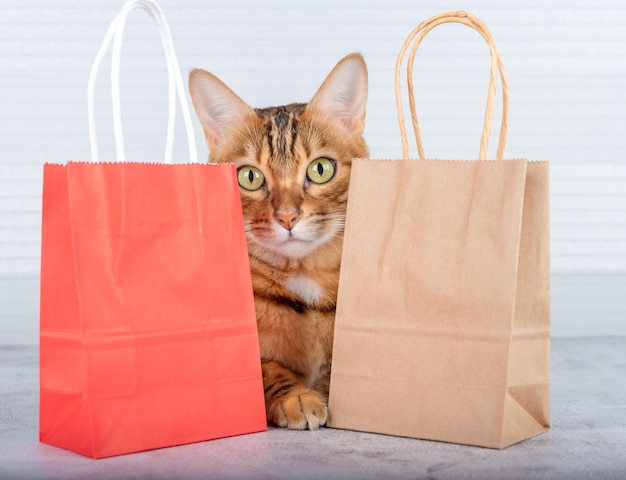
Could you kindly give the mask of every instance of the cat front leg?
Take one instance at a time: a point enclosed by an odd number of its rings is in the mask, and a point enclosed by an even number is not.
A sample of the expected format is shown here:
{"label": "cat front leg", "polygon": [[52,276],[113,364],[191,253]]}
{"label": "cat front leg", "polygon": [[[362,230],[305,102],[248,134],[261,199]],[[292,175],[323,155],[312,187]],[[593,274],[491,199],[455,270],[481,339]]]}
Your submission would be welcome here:
{"label": "cat front leg", "polygon": [[327,418],[327,410],[326,397],[319,392],[311,389],[304,385],[302,377],[282,365],[278,362],[269,360],[262,362],[263,379],[267,417],[269,421],[281,427],[303,430],[307,429],[314,430],[326,424]]}

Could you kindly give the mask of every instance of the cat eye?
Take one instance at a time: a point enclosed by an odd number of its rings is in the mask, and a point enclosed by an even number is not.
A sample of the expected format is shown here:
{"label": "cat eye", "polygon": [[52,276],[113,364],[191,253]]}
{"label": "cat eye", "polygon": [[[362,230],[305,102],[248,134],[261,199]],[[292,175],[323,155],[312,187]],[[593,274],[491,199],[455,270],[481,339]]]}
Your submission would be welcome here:
{"label": "cat eye", "polygon": [[244,166],[239,169],[237,173],[238,177],[238,182],[240,186],[246,190],[251,191],[255,191],[261,188],[265,184],[265,179],[263,173],[258,169],[254,167],[250,166]]}
{"label": "cat eye", "polygon": [[318,158],[309,164],[307,171],[307,178],[312,182],[318,184],[323,184],[329,182],[333,177],[335,173],[335,162],[327,158]]}

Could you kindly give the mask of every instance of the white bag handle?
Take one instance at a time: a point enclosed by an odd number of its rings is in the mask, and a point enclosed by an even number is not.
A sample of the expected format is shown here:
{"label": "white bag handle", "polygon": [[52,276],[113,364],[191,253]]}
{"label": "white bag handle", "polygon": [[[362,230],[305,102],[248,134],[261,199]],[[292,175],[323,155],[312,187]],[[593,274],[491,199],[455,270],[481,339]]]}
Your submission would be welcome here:
{"label": "white bag handle", "polygon": [[162,10],[154,0],[129,0],[118,13],[111,23],[93,62],[88,83],[88,109],[89,133],[91,152],[91,162],[99,161],[94,105],[94,95],[96,79],[101,62],[113,38],[113,45],[111,67],[111,80],[114,130],[117,160],[121,162],[125,161],[125,154],[121,114],[121,107],[119,86],[121,46],[124,29],[130,11],[136,8],[142,9],[148,13],[157,25],[165,54],[168,73],[168,102],[169,106],[167,135],[165,151],[165,163],[172,163],[176,108],[176,94],[178,94],[186,130],[189,152],[189,159],[191,163],[198,163],[198,159],[195,139],[189,107],[186,99],[184,86],[174,48],[170,30]]}

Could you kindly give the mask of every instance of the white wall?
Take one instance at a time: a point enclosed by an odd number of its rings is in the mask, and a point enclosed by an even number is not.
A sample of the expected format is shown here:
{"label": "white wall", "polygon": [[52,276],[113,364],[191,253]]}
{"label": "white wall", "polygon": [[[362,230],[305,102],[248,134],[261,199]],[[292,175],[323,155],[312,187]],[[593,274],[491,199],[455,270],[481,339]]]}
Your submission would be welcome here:
{"label": "white wall", "polygon": [[[506,66],[511,99],[507,158],[549,159],[551,163],[552,218],[552,265],[554,277],[611,275],[618,283],[616,291],[624,291],[626,272],[626,8],[621,0],[584,1],[580,0],[478,0],[474,2],[401,0],[318,0],[314,2],[235,0],[160,0],[172,29],[181,67],[186,72],[195,67],[207,68],[218,75],[248,102],[257,107],[309,99],[338,59],[354,50],[363,53],[370,68],[370,91],[366,136],[373,157],[400,157],[400,146],[393,95],[393,71],[396,55],[407,34],[421,21],[439,12],[464,8],[485,20],[496,40]],[[110,20],[122,4],[122,0],[0,0],[0,274],[38,274],[42,163],[88,159],[86,84],[91,62]],[[434,157],[476,158],[488,75],[488,52],[479,36],[461,25],[441,26],[426,39],[418,56],[416,83],[418,106],[427,154]],[[122,69],[123,109],[129,158],[154,161],[162,155],[165,120],[165,71],[157,35],[143,12],[134,12],[125,40]],[[104,159],[113,159],[107,72],[100,78],[97,104]],[[621,294],[615,300],[610,314],[620,322],[626,314]],[[185,161],[185,147],[181,133],[176,150],[179,161]],[[196,124],[201,156],[207,155],[200,127]]]}

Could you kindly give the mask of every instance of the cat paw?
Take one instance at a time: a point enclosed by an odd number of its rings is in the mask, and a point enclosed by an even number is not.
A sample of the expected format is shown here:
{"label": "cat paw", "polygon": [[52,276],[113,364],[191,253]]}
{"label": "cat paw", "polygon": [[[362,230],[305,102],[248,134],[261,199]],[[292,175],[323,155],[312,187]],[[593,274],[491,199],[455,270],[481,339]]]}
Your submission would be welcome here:
{"label": "cat paw", "polygon": [[321,394],[306,388],[302,388],[291,392],[273,405],[269,412],[269,420],[281,427],[302,430],[308,429],[315,430],[326,424],[327,418],[327,407]]}

